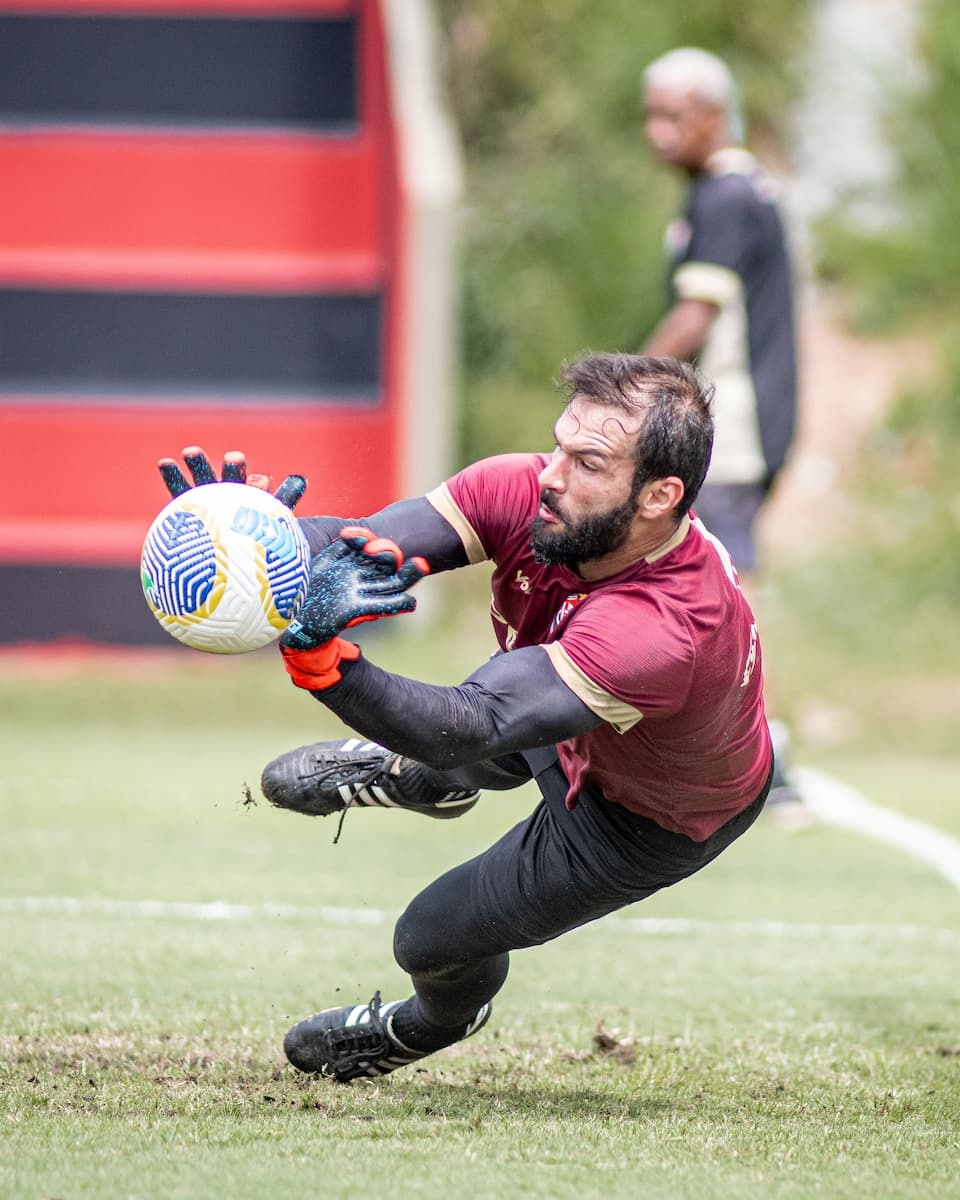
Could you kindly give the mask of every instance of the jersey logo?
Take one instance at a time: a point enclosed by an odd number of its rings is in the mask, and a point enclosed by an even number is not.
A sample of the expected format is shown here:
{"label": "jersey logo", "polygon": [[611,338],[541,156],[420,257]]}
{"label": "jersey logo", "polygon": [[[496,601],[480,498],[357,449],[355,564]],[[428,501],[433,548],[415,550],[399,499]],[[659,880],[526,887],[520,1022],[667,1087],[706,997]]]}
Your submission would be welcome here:
{"label": "jersey logo", "polygon": [[588,593],[570,593],[563,602],[552,620],[547,638],[552,638],[575,610],[587,597]]}
{"label": "jersey logo", "polygon": [[514,582],[525,595],[531,594],[532,586],[531,579],[518,568]]}
{"label": "jersey logo", "polygon": [[664,249],[669,260],[680,260],[686,252],[692,238],[692,228],[689,221],[681,217],[676,217],[667,224],[664,236]]}
{"label": "jersey logo", "polygon": [[514,648],[518,634],[518,631],[512,628],[505,617],[500,613],[496,606],[495,602],[491,601],[491,605],[490,610],[493,621],[504,627],[504,648],[509,651]]}

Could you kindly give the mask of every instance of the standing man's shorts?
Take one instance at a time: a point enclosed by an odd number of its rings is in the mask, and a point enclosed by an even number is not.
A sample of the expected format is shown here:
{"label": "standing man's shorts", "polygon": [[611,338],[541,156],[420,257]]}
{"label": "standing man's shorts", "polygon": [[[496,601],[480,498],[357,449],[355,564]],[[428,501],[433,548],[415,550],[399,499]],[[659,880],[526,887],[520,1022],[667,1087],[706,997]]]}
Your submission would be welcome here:
{"label": "standing man's shorts", "polygon": [[758,558],[755,534],[755,523],[769,491],[762,483],[732,484],[708,484],[703,486],[693,506],[693,510],[705,526],[728,550],[738,571],[751,572],[757,568]]}

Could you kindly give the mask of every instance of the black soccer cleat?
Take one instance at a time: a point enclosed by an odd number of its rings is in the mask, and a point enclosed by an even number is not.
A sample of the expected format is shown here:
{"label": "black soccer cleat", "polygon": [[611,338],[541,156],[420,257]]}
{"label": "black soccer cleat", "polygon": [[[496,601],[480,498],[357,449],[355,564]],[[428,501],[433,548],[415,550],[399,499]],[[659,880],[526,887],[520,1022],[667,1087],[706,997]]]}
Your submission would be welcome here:
{"label": "black soccer cleat", "polygon": [[458,817],[473,807],[480,795],[477,790],[444,786],[440,773],[411,759],[389,751],[375,743],[348,739],[313,744],[289,751],[267,764],[261,776],[261,789],[268,801],[276,806],[312,815],[324,816],[354,807],[385,807],[406,809],[441,819]]}
{"label": "black soccer cleat", "polygon": [[[443,1046],[425,1050],[417,1050],[404,1045],[392,1030],[393,1015],[406,1002],[402,1000],[382,1004],[378,990],[369,1004],[328,1009],[304,1020],[289,1030],[284,1039],[284,1051],[291,1064],[300,1071],[346,1082],[363,1077],[376,1078],[421,1059]],[[447,1046],[470,1036],[482,1027],[490,1017],[491,1006],[485,1003],[465,1029],[450,1038]]]}

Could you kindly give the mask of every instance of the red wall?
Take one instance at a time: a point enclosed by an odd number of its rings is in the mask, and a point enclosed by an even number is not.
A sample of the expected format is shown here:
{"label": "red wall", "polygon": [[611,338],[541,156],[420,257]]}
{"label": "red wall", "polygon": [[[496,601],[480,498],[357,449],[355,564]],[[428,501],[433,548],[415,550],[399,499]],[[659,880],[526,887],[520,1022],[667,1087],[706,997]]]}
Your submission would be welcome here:
{"label": "red wall", "polygon": [[[310,485],[300,511],[360,516],[396,498],[403,399],[399,394],[402,315],[390,301],[398,293],[401,207],[379,11],[375,0],[167,0],[163,3],[59,0],[45,7],[59,13],[166,14],[359,15],[359,128],[352,133],[226,134],[204,131],[0,127],[0,287],[282,292],[383,289],[384,298],[383,393],[360,406],[348,397],[220,396],[31,395],[0,392],[0,563],[95,564],[135,568],[144,531],[167,497],[154,463],[196,442],[217,462],[227,449],[245,449],[252,467],[279,480],[291,470],[306,474]],[[0,12],[43,12],[44,4],[0,0]]]}

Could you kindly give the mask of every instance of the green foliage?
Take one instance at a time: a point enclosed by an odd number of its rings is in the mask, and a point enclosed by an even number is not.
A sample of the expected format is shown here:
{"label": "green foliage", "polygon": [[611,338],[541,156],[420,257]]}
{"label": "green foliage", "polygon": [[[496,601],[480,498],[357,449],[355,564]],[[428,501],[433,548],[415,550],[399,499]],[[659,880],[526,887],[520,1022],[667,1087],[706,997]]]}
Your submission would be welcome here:
{"label": "green foliage", "polygon": [[[843,543],[837,550],[781,572],[778,585],[789,598],[794,639],[809,650],[814,643],[838,664],[864,682],[865,674],[876,677],[872,686],[861,687],[860,707],[868,714],[871,734],[879,742],[893,737],[915,745],[952,746],[956,738],[952,715],[937,701],[936,679],[960,678],[960,498],[955,468],[960,448],[960,325],[946,326],[943,366],[931,380],[927,363],[918,363],[918,381],[901,393],[885,423],[866,444]],[[884,701],[926,673],[930,683],[912,704],[892,705]],[[809,658],[803,669],[810,674]]]}
{"label": "green foliage", "polygon": [[700,44],[725,56],[740,79],[752,127],[770,130],[793,84],[782,62],[803,36],[806,1],[779,0],[734,9],[723,0],[696,0],[668,7],[653,0],[473,0],[435,0],[446,47],[447,89],[466,153],[467,191],[463,228],[461,321],[464,376],[461,411],[461,457],[465,460],[508,449],[545,443],[559,402],[551,384],[562,361],[586,350],[636,350],[665,308],[667,282],[661,247],[663,229],[677,202],[680,181],[653,163],[644,146],[640,108],[640,74],[649,61],[677,44]]}
{"label": "green foliage", "polygon": [[838,551],[778,572],[777,588],[787,599],[769,634],[795,707],[813,685],[832,700],[861,711],[859,738],[877,745],[892,741],[930,749],[956,745],[956,730],[950,728],[960,693],[952,682],[960,678],[960,512],[956,464],[960,455],[960,248],[955,204],[960,184],[960,7],[952,0],[927,0],[924,6],[925,34],[921,47],[926,81],[918,91],[891,93],[893,141],[900,151],[902,219],[886,231],[863,233],[839,213],[818,232],[822,276],[842,288],[857,323],[877,333],[899,327],[913,333],[912,381],[867,445],[858,469],[852,512],[845,517],[846,536]]}
{"label": "green foliage", "polygon": [[942,273],[938,255],[916,228],[899,227],[883,234],[869,234],[850,224],[842,217],[825,218],[817,228],[816,249],[819,277],[826,283],[840,286],[848,291],[851,320],[858,330],[871,335],[882,335],[902,326],[920,313],[935,321],[944,303],[952,301],[951,287]]}
{"label": "green foliage", "polygon": [[920,48],[924,79],[919,87],[904,87],[889,94],[891,142],[897,147],[900,164],[899,194],[902,205],[900,220],[891,228],[875,232],[862,230],[842,209],[827,220],[820,232],[818,247],[821,271],[826,278],[853,285],[859,322],[871,329],[889,329],[918,318],[938,321],[943,309],[958,312],[956,281],[960,276],[960,239],[957,235],[956,198],[960,184],[960,8],[951,0],[926,0],[923,10],[924,34]]}
{"label": "green foliage", "polygon": [[[955,349],[944,353],[945,367],[931,381],[927,363],[918,362],[918,381],[899,396],[884,425],[867,441],[843,515],[843,535],[834,548],[805,556],[795,553],[778,567],[770,587],[777,597],[766,626],[765,643],[785,712],[802,730],[805,706],[839,707],[846,736],[863,747],[908,746],[915,750],[950,751],[956,747],[956,714],[960,700],[960,502],[955,465],[960,454],[960,357]],[[956,327],[953,346],[960,344],[960,327]]]}

